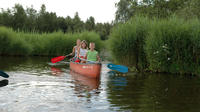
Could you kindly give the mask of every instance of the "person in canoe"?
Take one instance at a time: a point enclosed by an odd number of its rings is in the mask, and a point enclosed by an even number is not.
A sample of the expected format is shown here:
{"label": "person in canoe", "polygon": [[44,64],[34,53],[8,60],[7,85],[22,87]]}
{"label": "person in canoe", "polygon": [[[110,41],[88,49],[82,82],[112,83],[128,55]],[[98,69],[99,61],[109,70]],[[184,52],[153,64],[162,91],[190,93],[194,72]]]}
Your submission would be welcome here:
{"label": "person in canoe", "polygon": [[54,63],[58,62],[64,59],[69,56],[73,56],[73,58],[69,60],[71,61],[75,61],[78,57],[77,56],[77,52],[80,46],[81,42],[80,38],[79,40],[78,38],[76,41],[76,46],[73,47],[72,53],[69,54],[65,56],[59,56],[51,59],[51,62]]}
{"label": "person in canoe", "polygon": [[86,54],[87,63],[101,62],[100,61],[100,57],[98,53],[95,49],[95,43],[93,42],[91,42],[89,46],[90,47],[90,51],[89,49],[88,52]]}
{"label": "person in canoe", "polygon": [[73,47],[72,53],[70,53],[70,56],[74,56],[72,59],[72,61],[75,61],[77,57],[77,52],[81,44],[81,40],[79,39],[77,39],[76,42],[76,46]]}
{"label": "person in canoe", "polygon": [[85,57],[87,52],[88,52],[87,42],[84,40],[81,42],[81,44],[77,51],[77,57],[80,59],[78,59],[74,62],[78,62],[85,63],[84,59],[87,59]]}

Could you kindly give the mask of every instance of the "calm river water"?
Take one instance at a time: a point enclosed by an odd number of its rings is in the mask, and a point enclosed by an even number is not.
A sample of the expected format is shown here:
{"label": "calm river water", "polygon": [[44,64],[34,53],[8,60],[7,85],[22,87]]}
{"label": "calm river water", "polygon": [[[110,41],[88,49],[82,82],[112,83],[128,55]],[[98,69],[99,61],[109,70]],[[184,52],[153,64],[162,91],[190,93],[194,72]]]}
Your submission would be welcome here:
{"label": "calm river water", "polygon": [[0,69],[9,74],[11,78],[5,79],[0,76],[0,112],[114,112],[118,111],[127,112],[200,112],[200,78],[195,76],[183,75],[161,74],[138,74],[134,73],[122,74],[115,74],[109,73],[109,69],[106,66],[106,62],[103,63],[101,77],[99,80],[87,78],[69,71],[69,66],[66,62],[62,62],[55,64],[50,64],[50,58],[40,57],[33,57],[29,58],[21,57],[0,57]]}

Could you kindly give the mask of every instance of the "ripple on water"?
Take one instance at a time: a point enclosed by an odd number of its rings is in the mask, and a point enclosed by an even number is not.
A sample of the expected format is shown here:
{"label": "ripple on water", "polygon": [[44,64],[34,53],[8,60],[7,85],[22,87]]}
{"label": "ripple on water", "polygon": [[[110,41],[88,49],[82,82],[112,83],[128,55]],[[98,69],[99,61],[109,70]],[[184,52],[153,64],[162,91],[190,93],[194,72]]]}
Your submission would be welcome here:
{"label": "ripple on water", "polygon": [[11,59],[7,57],[3,60],[0,56],[0,69],[3,70],[10,75],[10,79],[1,79],[2,85],[0,88],[0,112],[64,112],[68,111],[77,112],[111,112],[121,111],[152,112],[196,112],[200,111],[200,84],[199,77],[195,77],[187,75],[155,74],[139,74],[135,73],[123,74],[112,74],[106,73],[109,71],[105,64],[103,64],[102,69],[101,79],[97,80],[89,79],[80,75],[74,74],[70,72],[69,67],[66,63],[62,62],[54,64],[48,63],[51,60],[47,58],[32,58],[28,59],[20,58],[15,58]]}
{"label": "ripple on water", "polygon": [[[0,102],[6,102],[0,104],[1,111],[10,112],[17,110],[14,112],[37,112],[35,111],[44,112],[52,112],[56,111],[63,112],[69,111],[78,112],[87,112],[91,110],[105,110],[108,105],[104,103],[105,99],[104,97],[103,101],[99,96],[99,94],[104,95],[106,93],[101,91],[104,89],[99,89],[100,80],[93,79],[89,79],[86,77],[80,77],[76,74],[70,75],[68,70],[67,70],[59,75],[51,75],[52,71],[46,70],[45,71],[35,72],[38,70],[26,71],[20,71],[22,70],[14,72],[8,72],[10,75],[9,84],[4,88],[0,88],[0,95],[1,99]],[[42,73],[45,75],[37,75]],[[100,107],[96,107],[97,104]]]}

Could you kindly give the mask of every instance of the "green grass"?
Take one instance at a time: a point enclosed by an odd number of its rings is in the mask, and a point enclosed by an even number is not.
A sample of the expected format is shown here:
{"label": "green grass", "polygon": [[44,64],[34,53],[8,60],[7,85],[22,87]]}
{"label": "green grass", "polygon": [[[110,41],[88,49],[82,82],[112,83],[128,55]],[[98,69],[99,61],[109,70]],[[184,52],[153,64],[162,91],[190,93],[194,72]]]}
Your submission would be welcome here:
{"label": "green grass", "polygon": [[174,16],[167,19],[152,19],[144,17],[139,16],[133,18],[124,24],[120,24],[114,27],[111,32],[109,42],[108,42],[110,46],[108,47],[112,53],[112,56],[116,63],[124,64],[130,66],[130,67],[135,66],[138,70],[143,71],[149,70],[156,72],[162,72],[188,74],[200,74],[200,22],[198,19],[186,20]]}
{"label": "green grass", "polygon": [[120,24],[113,28],[109,37],[109,48],[111,51],[112,55],[114,59],[117,63],[120,63],[131,66],[133,65],[138,67],[137,68],[141,70],[145,69],[146,65],[146,57],[144,51],[144,42],[146,37],[147,37],[150,24],[148,18],[144,17],[135,17],[137,18],[132,18],[131,20],[124,24]]}
{"label": "green grass", "polygon": [[171,19],[165,20],[154,20],[151,32],[146,41],[145,47],[146,49],[147,58],[149,63],[149,69],[153,71],[163,72],[178,73],[199,74],[200,60],[199,62],[200,56],[200,51],[199,47],[200,37],[200,22],[197,20],[190,20],[186,21],[182,19],[174,17],[169,18]]}
{"label": "green grass", "polygon": [[94,32],[90,32],[74,33],[75,34],[69,33],[65,34],[61,32],[47,33],[40,34],[35,32],[28,33],[20,32],[16,32],[9,28],[4,27],[0,27],[0,55],[14,55],[27,56],[31,55],[38,56],[51,56],[62,55],[67,54],[71,52],[73,47],[76,43],[76,41],[78,38],[82,40],[84,39],[88,41],[88,43],[91,42],[95,42],[96,44],[96,49],[99,51],[102,45],[102,42],[99,35]]}

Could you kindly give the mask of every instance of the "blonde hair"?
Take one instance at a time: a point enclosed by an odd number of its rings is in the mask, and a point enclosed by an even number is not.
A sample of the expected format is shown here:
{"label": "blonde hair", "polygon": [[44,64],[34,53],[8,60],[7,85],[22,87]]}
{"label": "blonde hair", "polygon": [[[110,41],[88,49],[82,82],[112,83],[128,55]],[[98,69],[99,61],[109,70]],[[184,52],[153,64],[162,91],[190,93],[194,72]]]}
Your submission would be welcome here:
{"label": "blonde hair", "polygon": [[94,42],[90,42],[90,44],[94,44],[95,46],[95,43]]}

